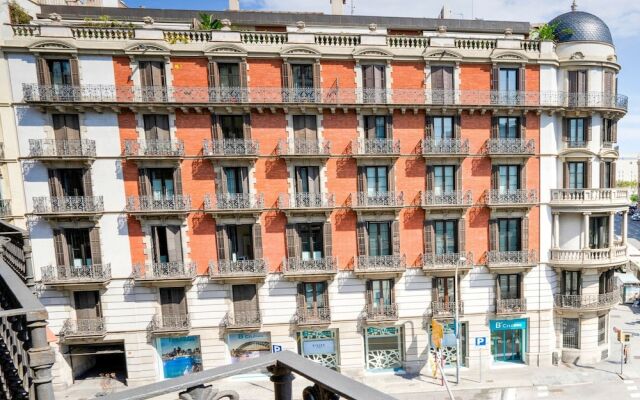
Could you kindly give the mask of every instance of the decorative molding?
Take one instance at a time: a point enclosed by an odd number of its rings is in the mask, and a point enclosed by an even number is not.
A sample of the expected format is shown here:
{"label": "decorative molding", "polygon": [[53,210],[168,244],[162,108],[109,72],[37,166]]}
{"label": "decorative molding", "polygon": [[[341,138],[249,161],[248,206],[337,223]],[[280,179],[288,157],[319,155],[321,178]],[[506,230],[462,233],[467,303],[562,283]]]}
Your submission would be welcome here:
{"label": "decorative molding", "polygon": [[167,48],[156,44],[140,43],[129,47],[125,49],[125,54],[134,55],[164,55],[169,56],[171,51]]}
{"label": "decorative molding", "polygon": [[426,61],[459,61],[463,59],[462,55],[456,52],[449,50],[432,50],[423,52],[423,56]]}
{"label": "decorative molding", "polygon": [[362,49],[356,49],[353,54],[354,59],[382,59],[387,60],[393,58],[393,54],[385,49],[375,48],[366,48]]}
{"label": "decorative molding", "polygon": [[30,52],[37,53],[54,53],[77,54],[77,48],[69,44],[64,42],[54,41],[49,40],[45,41],[38,42],[29,47]]}
{"label": "decorative molding", "polygon": [[320,52],[310,47],[302,46],[294,46],[296,47],[291,47],[283,49],[280,53],[280,56],[284,58],[291,57],[306,57],[317,58],[321,56]]}
{"label": "decorative molding", "polygon": [[574,52],[570,57],[571,60],[582,60],[586,58],[582,52]]}
{"label": "decorative molding", "polygon": [[521,54],[514,52],[506,52],[498,54],[497,54],[491,57],[492,62],[503,62],[507,61],[507,62],[511,61],[511,62],[515,61],[520,62],[528,62],[528,58],[525,56]]}
{"label": "decorative molding", "polygon": [[244,48],[236,45],[230,44],[224,44],[222,45],[218,45],[212,46],[204,50],[205,56],[220,56],[243,57],[247,57],[247,50]]}

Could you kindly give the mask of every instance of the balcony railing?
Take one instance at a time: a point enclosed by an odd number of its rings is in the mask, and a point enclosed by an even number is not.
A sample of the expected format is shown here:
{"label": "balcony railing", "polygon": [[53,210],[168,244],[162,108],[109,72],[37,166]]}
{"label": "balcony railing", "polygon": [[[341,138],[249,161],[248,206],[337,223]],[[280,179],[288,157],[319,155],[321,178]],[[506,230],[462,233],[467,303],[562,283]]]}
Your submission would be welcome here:
{"label": "balcony railing", "polygon": [[360,138],[353,141],[353,154],[360,156],[400,156],[400,141],[396,139],[366,139]]}
{"label": "balcony railing", "polygon": [[57,214],[62,215],[68,215],[96,214],[104,212],[104,204],[102,196],[64,196],[60,197],[33,197],[33,210],[34,214],[49,215]]}
{"label": "balcony railing", "polygon": [[403,192],[357,192],[351,196],[356,200],[352,207],[361,208],[398,208],[403,207],[404,203]]}
{"label": "balcony railing", "polygon": [[555,308],[581,311],[582,310],[588,311],[609,308],[614,306],[621,301],[620,291],[615,290],[609,293],[601,294],[564,295],[560,294],[554,295],[554,304]]}
{"label": "balcony railing", "polygon": [[[431,301],[431,307],[428,312],[431,316],[436,317],[451,317],[455,316],[456,305],[456,301]],[[460,315],[464,315],[464,302],[460,300],[458,311]]]}
{"label": "balcony railing", "polygon": [[301,325],[320,325],[329,324],[331,321],[331,313],[329,307],[323,307],[309,308],[305,306],[299,306],[296,311],[295,318],[296,324]]}
{"label": "balcony railing", "polygon": [[[422,264],[424,270],[451,270],[457,267],[460,269],[468,269],[472,268],[473,262],[473,254],[471,253],[466,254],[462,253],[447,253],[445,254],[426,254],[422,256]],[[461,260],[464,256],[465,260]]]}
{"label": "balcony railing", "polygon": [[5,217],[12,215],[11,200],[12,199],[0,199],[0,218]]}
{"label": "balcony railing", "polygon": [[335,197],[333,193],[305,193],[283,194],[285,193],[279,195],[278,206],[279,209],[327,209],[335,207]]}
{"label": "balcony railing", "polygon": [[354,272],[362,274],[393,273],[401,273],[405,271],[406,267],[406,259],[404,255],[389,255],[385,256],[358,256]]}
{"label": "balcony railing", "polygon": [[57,285],[93,283],[105,283],[111,280],[111,271],[110,264],[97,264],[81,266],[54,266],[50,265],[42,268],[42,274],[41,281],[46,285]]}
{"label": "balcony railing", "polygon": [[435,139],[424,139],[422,142],[422,151],[424,156],[439,156],[462,155],[469,155],[469,143],[468,139]]}
{"label": "balcony railing", "polygon": [[575,250],[555,249],[551,249],[551,263],[565,265],[598,266],[604,264],[620,264],[624,263],[628,260],[627,253],[627,245],[617,245],[613,248],[591,249],[579,249]]}
{"label": "balcony railing", "polygon": [[223,319],[222,326],[228,329],[258,329],[262,324],[262,318],[260,310],[251,310],[253,311],[232,312],[228,312]]}
{"label": "balcony railing", "polygon": [[262,193],[219,193],[215,195],[215,197],[209,194],[205,195],[204,204],[204,209],[208,211],[230,211],[253,210],[262,210],[264,207],[264,197]]}
{"label": "balcony railing", "polygon": [[398,307],[397,303],[393,303],[384,305],[376,304],[368,304],[365,306],[364,315],[366,320],[371,322],[384,321],[394,321],[398,319]]}
{"label": "balcony railing", "polygon": [[317,156],[328,157],[331,152],[331,146],[329,141],[323,140],[306,140],[297,139],[293,140],[281,140],[278,145],[277,150],[278,156],[295,156],[312,157]]}
{"label": "balcony railing", "polygon": [[492,155],[531,155],[535,153],[535,141],[532,139],[506,138],[494,138],[487,141],[487,154]]}
{"label": "balcony railing", "polygon": [[526,250],[522,251],[487,251],[487,262],[490,268],[500,267],[521,266],[533,266],[538,262],[537,258],[537,254],[535,250]]}
{"label": "balcony railing", "polygon": [[422,200],[423,207],[432,207],[434,208],[439,207],[443,208],[456,207],[470,207],[473,203],[472,192],[469,190],[466,191],[460,190],[448,192],[434,191],[430,190],[424,192]]}
{"label": "balcony railing", "polygon": [[148,331],[154,334],[170,333],[171,332],[188,331],[191,327],[190,318],[188,314],[165,315],[159,314],[155,314],[152,319],[148,327]]}
{"label": "balcony railing", "polygon": [[601,189],[598,188],[594,189],[551,189],[551,203],[557,205],[621,205],[621,206],[629,204],[629,194],[627,189]]}
{"label": "balcony railing", "polygon": [[191,210],[191,195],[183,195],[161,196],[151,195],[149,196],[131,196],[127,198],[126,211],[133,213],[150,213],[154,214],[163,213],[184,213]]}
{"label": "balcony railing", "polygon": [[582,140],[570,140],[565,142],[564,141],[565,147],[565,148],[570,149],[584,149],[588,147],[588,141]]}
{"label": "balcony railing", "polygon": [[203,145],[203,155],[206,157],[257,157],[259,152],[259,144],[257,141],[250,139],[224,139],[220,140],[204,140]]}
{"label": "balcony railing", "polygon": [[526,299],[496,299],[496,313],[499,314],[525,313],[527,310]]}
{"label": "balcony railing", "polygon": [[209,274],[211,279],[215,280],[251,278],[260,279],[265,279],[267,272],[267,266],[264,259],[259,259],[257,260],[239,260],[235,261],[231,260],[221,260],[209,263]]}
{"label": "balcony railing", "polygon": [[285,277],[290,276],[321,275],[335,274],[337,271],[337,263],[335,257],[325,257],[318,259],[313,259],[305,260],[301,258],[288,258],[284,264],[283,274]]}
{"label": "balcony railing", "polygon": [[505,190],[493,189],[487,191],[486,196],[487,205],[489,206],[532,205],[538,202],[537,190],[533,189],[525,189]]}
{"label": "balcony railing", "polygon": [[95,141],[86,139],[76,140],[48,139],[29,139],[29,158],[41,158],[86,158],[88,159],[96,157],[96,148]]}
{"label": "balcony railing", "polygon": [[65,339],[79,339],[83,338],[104,336],[106,333],[105,322],[104,318],[94,318],[90,319],[66,319],[60,331],[60,336]]}
{"label": "balcony railing", "polygon": [[196,276],[196,264],[192,262],[175,261],[171,262],[165,262],[148,264],[144,265],[138,264],[134,265],[134,279],[142,281],[172,281],[183,280],[192,281]]}
{"label": "balcony railing", "polygon": [[181,140],[125,140],[124,156],[132,158],[138,157],[145,158],[171,158],[184,156],[184,142]]}
{"label": "balcony railing", "polygon": [[236,87],[222,88],[198,87],[130,86],[103,85],[99,84],[75,86],[69,85],[41,85],[34,83],[24,83],[23,88],[23,99],[28,102],[114,103],[140,103],[197,104],[295,104],[304,103],[338,105],[362,104],[421,105],[446,105],[471,107],[484,106],[511,107],[594,108],[614,109],[626,111],[628,107],[628,96],[600,92],[576,93],[554,91],[526,91],[454,90],[407,89],[329,88],[318,89],[310,88],[253,87],[249,88]]}

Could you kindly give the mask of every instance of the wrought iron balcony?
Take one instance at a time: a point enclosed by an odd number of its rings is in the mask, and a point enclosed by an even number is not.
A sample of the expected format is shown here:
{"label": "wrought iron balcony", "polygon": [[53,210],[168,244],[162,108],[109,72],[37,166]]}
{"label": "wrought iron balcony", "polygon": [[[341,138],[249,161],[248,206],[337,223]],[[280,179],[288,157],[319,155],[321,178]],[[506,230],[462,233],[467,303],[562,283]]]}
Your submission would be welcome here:
{"label": "wrought iron balcony", "polygon": [[506,138],[494,138],[487,141],[487,154],[491,156],[529,156],[535,154],[535,141],[532,139]]}
{"label": "wrought iron balcony", "polygon": [[496,314],[509,314],[526,313],[527,309],[526,299],[522,298],[523,299],[496,299]]}
{"label": "wrought iron balcony", "polygon": [[184,143],[182,140],[125,140],[124,156],[131,159],[150,159],[179,158],[185,156]]}
{"label": "wrought iron balcony", "polygon": [[486,204],[490,207],[524,207],[522,206],[530,207],[534,205],[538,202],[537,189],[525,189],[505,190],[493,189],[487,191],[485,194]]}
{"label": "wrought iron balcony", "polygon": [[[448,253],[444,254],[426,254],[422,256],[422,264],[424,272],[430,272],[435,273],[440,272],[448,272],[455,271],[456,267],[461,271],[469,271],[473,266],[473,254],[471,253],[463,254],[465,253]],[[464,256],[465,260],[461,260]]]}
{"label": "wrought iron balcony", "polygon": [[71,340],[78,339],[97,338],[104,337],[106,333],[105,321],[104,318],[94,318],[90,319],[66,319],[59,333],[62,340]]}
{"label": "wrought iron balcony", "polygon": [[573,266],[582,268],[595,267],[593,268],[626,264],[628,260],[626,245],[616,244],[613,248],[591,249],[578,249],[574,250],[560,249],[551,249],[550,263],[559,266]]}
{"label": "wrought iron balcony", "polygon": [[396,139],[368,139],[360,138],[353,141],[352,147],[354,157],[398,157],[400,154],[400,141]]}
{"label": "wrought iron balcony", "polygon": [[41,279],[42,283],[46,285],[63,287],[64,286],[97,285],[105,286],[111,279],[111,271],[110,264],[96,264],[80,266],[54,266],[50,265],[42,268],[41,272],[42,274]]}
{"label": "wrought iron balcony", "polygon": [[329,141],[323,140],[306,140],[296,139],[294,140],[282,140],[278,143],[277,152],[278,156],[288,158],[294,158],[298,157],[307,158],[329,158],[331,151],[331,146]]}
{"label": "wrought iron balcony", "polygon": [[524,268],[529,268],[535,266],[538,261],[536,250],[514,251],[496,251],[492,250],[487,252],[487,264],[490,269],[501,269]]}
{"label": "wrought iron balcony", "polygon": [[0,218],[2,218],[7,217],[12,215],[11,200],[12,199],[0,199]]}
{"label": "wrought iron balcony", "polygon": [[284,263],[283,274],[285,278],[294,279],[302,279],[312,277],[329,277],[337,273],[337,262],[335,257],[325,257],[318,259],[313,259],[305,260],[301,258],[288,258]]}
{"label": "wrought iron balcony", "polygon": [[264,209],[264,197],[262,193],[218,193],[214,196],[209,194],[205,194],[204,203],[204,209],[206,212],[221,213],[230,213],[249,212],[254,213],[259,212]]}
{"label": "wrought iron balcony", "polygon": [[630,203],[628,190],[615,188],[609,189],[603,189],[596,188],[592,189],[551,189],[551,206],[578,206],[587,205],[591,206],[618,207],[626,206]]}
{"label": "wrought iron balcony", "polygon": [[250,310],[252,311],[234,312],[228,312],[223,319],[222,324],[223,327],[228,330],[243,329],[259,329],[262,324],[262,318],[260,310]]}
{"label": "wrought iron balcony", "polygon": [[352,208],[357,209],[386,209],[384,208],[395,209],[402,208],[404,204],[403,192],[358,192],[352,194],[352,200],[355,199],[355,202],[352,201]]}
{"label": "wrought iron balcony", "polygon": [[191,326],[190,318],[188,314],[181,314],[169,315],[155,314],[147,328],[149,332],[156,335],[188,332],[190,330]]}
{"label": "wrought iron balcony", "polygon": [[459,190],[447,192],[428,190],[423,193],[422,200],[422,207],[434,209],[438,208],[469,208],[473,203],[472,191],[468,190]]}
{"label": "wrought iron balcony", "polygon": [[135,214],[149,214],[153,215],[164,214],[187,214],[191,209],[191,195],[183,195],[161,196],[151,195],[149,196],[131,196],[127,198],[126,211]]}
{"label": "wrought iron balcony", "polygon": [[143,265],[139,264],[134,265],[133,270],[133,274],[135,282],[154,284],[152,283],[165,284],[190,284],[195,278],[197,273],[196,268],[196,264],[192,262],[173,261],[169,262],[155,263]]}
{"label": "wrought iron balcony", "polygon": [[63,196],[59,197],[33,197],[33,214],[52,217],[66,217],[73,216],[77,217],[84,216],[93,216],[100,214],[104,211],[104,204],[102,196]]}
{"label": "wrought iron balcony", "polygon": [[307,211],[328,210],[335,207],[335,197],[333,193],[301,193],[287,194],[283,193],[279,195],[278,204],[278,208],[282,210],[302,212]]}
{"label": "wrought iron balcony", "polygon": [[64,158],[66,161],[76,159],[89,160],[96,157],[96,145],[94,140],[81,139],[81,140],[45,139],[29,139],[29,158],[44,160],[58,160]]}
{"label": "wrought iron balcony", "polygon": [[398,307],[397,303],[392,303],[383,305],[377,304],[369,304],[365,305],[364,316],[367,322],[373,322],[398,321]]}
{"label": "wrought iron balcony", "polygon": [[331,323],[331,313],[329,307],[323,307],[309,308],[305,306],[298,306],[296,310],[295,319],[295,323],[298,325],[327,325]]}
{"label": "wrought iron balcony", "polygon": [[209,271],[210,279],[214,281],[261,281],[266,278],[267,270],[267,265],[264,259],[260,259],[256,260],[239,260],[235,261],[231,260],[220,260],[216,262],[211,261],[209,264]]}
{"label": "wrought iron balcony", "polygon": [[[455,301],[432,301],[431,306],[427,313],[429,315],[436,318],[449,317],[455,317],[456,303]],[[458,310],[460,316],[464,314],[464,301],[459,301],[459,306]]]}
{"label": "wrought iron balcony", "polygon": [[259,144],[257,141],[250,139],[223,139],[221,140],[204,140],[203,145],[203,154],[205,157],[218,158],[228,157],[235,158],[257,158],[259,151]]}
{"label": "wrought iron balcony", "polygon": [[354,272],[358,275],[366,276],[385,275],[400,275],[406,270],[406,259],[404,255],[388,255],[386,256],[358,256]]}
{"label": "wrought iron balcony", "polygon": [[568,295],[558,294],[554,295],[554,307],[557,309],[580,311],[592,311],[608,309],[613,307],[621,301],[621,296],[619,290],[615,290],[611,292],[603,294],[592,294]]}
{"label": "wrought iron balcony", "polygon": [[422,144],[422,152],[424,156],[433,157],[465,156],[469,154],[469,143],[468,139],[432,139],[423,139]]}

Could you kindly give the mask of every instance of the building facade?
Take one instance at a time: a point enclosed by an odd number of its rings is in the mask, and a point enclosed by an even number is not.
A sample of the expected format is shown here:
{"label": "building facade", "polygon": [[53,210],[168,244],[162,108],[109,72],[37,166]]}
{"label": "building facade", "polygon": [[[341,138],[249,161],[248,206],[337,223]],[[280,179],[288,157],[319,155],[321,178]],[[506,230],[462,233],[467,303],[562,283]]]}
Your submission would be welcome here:
{"label": "building facade", "polygon": [[[607,357],[610,341],[609,310],[619,299],[612,272],[627,263],[625,221],[621,237],[614,236],[614,214],[627,209],[627,192],[615,188],[616,123],[627,111],[626,97],[616,94],[619,67],[608,27],[594,15],[574,10],[555,20],[574,34],[561,29],[557,42],[532,40],[529,23],[380,18],[372,25],[369,17],[225,11],[213,14],[223,22],[221,31],[192,30],[193,12],[120,8],[102,8],[111,17],[108,28],[91,7],[42,6],[30,24],[3,25],[2,68],[6,88],[1,117],[6,159],[3,165],[3,191],[12,202],[7,216],[30,231],[41,301],[47,306],[56,351],[55,384],[62,389],[106,362],[133,386],[258,355],[279,345],[352,376],[387,370],[415,372],[424,367],[431,347],[431,319],[444,323],[446,361],[477,369],[480,355],[474,338],[487,337],[486,362],[550,365],[554,358],[591,363]],[[456,353],[453,315],[460,310],[461,355]]]}

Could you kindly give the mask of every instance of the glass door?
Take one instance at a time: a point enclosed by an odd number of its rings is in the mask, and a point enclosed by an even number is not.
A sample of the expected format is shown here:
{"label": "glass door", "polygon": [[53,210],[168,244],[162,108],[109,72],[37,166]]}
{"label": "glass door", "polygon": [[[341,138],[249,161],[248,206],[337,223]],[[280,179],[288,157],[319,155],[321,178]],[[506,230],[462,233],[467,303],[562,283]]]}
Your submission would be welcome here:
{"label": "glass door", "polygon": [[491,336],[491,349],[494,361],[507,362],[523,362],[524,344],[524,330],[502,330],[500,331],[492,331]]}

